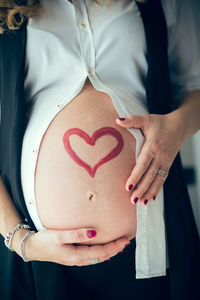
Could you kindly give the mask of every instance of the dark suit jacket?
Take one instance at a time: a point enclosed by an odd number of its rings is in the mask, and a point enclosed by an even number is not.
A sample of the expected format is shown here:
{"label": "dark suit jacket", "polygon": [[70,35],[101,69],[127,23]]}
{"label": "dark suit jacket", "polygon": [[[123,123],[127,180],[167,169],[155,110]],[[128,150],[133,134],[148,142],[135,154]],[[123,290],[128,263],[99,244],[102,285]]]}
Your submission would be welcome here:
{"label": "dark suit jacket", "polygon": [[[5,34],[0,36],[0,96],[2,113],[1,114],[0,141],[0,171],[5,185],[22,218],[27,218],[30,225],[36,230],[28,212],[24,201],[20,178],[21,149],[23,136],[26,126],[24,92],[24,79],[26,32],[26,20],[21,29],[14,32],[9,31]],[[171,292],[172,300],[199,299],[196,294],[200,295],[198,287],[200,278],[199,243],[199,238],[187,189],[183,174],[179,153],[174,161],[164,185],[164,202],[169,255]],[[1,299],[11,299],[17,295],[22,300],[26,298],[35,299],[36,294],[41,296],[41,299],[53,299],[55,293],[55,299],[62,295],[62,290],[54,283],[64,279],[64,267],[55,263],[34,262],[24,263],[20,257],[13,252],[8,251],[3,242],[3,238],[0,238],[0,293]],[[159,0],[150,0],[148,4],[138,4],[142,17],[147,40],[148,60],[148,72],[146,80],[146,94],[150,113],[163,114],[170,112],[172,107],[167,51],[167,29],[161,5]],[[49,286],[54,286],[48,298],[42,298],[42,284],[40,279],[48,275],[47,279]],[[64,286],[66,290],[68,284],[65,279]]]}

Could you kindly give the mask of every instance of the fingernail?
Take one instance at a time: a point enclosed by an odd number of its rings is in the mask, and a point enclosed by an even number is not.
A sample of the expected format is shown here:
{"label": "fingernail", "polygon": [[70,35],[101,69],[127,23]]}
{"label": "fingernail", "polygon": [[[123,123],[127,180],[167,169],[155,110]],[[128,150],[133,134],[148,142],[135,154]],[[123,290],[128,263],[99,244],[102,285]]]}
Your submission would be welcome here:
{"label": "fingernail", "polygon": [[131,188],[132,190],[133,185],[131,183],[128,188],[130,192]]}
{"label": "fingernail", "polygon": [[144,201],[145,206],[148,202],[148,200],[146,198]]}
{"label": "fingernail", "polygon": [[137,196],[134,200],[134,204],[135,202],[136,204],[139,199]]}
{"label": "fingernail", "polygon": [[125,243],[125,247],[129,246],[130,244],[131,243],[127,243],[126,245]]}
{"label": "fingernail", "polygon": [[123,117],[119,118],[118,119],[122,121],[126,119]]}
{"label": "fingernail", "polygon": [[92,237],[96,236],[96,231],[94,230],[88,230],[87,232],[87,236],[90,238],[94,238]]}
{"label": "fingernail", "polygon": [[107,259],[104,261],[109,261],[111,259]]}
{"label": "fingernail", "polygon": [[156,196],[154,196],[153,199],[154,201],[156,198]]}

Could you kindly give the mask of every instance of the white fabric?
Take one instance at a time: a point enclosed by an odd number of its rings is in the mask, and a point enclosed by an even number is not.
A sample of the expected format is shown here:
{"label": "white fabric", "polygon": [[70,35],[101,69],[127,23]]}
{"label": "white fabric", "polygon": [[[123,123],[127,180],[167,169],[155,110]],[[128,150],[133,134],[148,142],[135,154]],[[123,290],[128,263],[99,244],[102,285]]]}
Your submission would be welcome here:
{"label": "white fabric", "polygon": [[[88,75],[93,86],[98,90],[109,94],[120,117],[130,115],[147,113],[145,89],[145,79],[147,71],[147,63],[146,59],[147,51],[143,23],[136,3],[132,0],[122,0],[114,1],[110,6],[93,4],[90,0],[72,0],[72,4],[66,0],[41,0],[45,10],[42,15],[29,19],[27,30],[26,62],[25,94],[27,105],[27,112],[28,124],[23,140],[21,166],[21,179],[24,196],[28,210],[38,230],[44,230],[37,213],[34,194],[34,173],[38,151],[43,135],[55,115],[77,95],[82,89]],[[196,29],[193,25],[193,13],[189,6],[187,13],[184,11],[187,1],[163,0],[162,2],[169,32],[169,48],[171,77],[173,81],[173,98],[177,100],[190,90],[199,88],[200,78],[200,68],[196,66],[199,62],[198,57],[199,44],[195,43],[195,48],[179,47],[187,40],[181,29],[187,22],[188,30],[193,33],[192,43],[197,36]],[[165,229],[163,199],[163,188],[154,203],[150,201],[146,206],[137,203],[137,224],[135,261],[136,265],[136,278],[146,278],[166,275],[166,267],[169,267]],[[144,142],[140,129],[127,128],[137,139],[136,159]],[[191,60],[185,65],[185,55]],[[179,13],[179,18],[177,23],[176,18]],[[190,58],[188,51],[192,54]]]}

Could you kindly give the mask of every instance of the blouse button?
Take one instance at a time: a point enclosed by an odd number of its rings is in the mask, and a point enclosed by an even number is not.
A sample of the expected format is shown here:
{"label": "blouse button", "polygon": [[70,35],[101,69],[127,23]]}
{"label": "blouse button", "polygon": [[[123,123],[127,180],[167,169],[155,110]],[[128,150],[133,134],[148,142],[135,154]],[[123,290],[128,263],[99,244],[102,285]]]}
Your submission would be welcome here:
{"label": "blouse button", "polygon": [[63,108],[64,105],[63,104],[59,104],[56,106],[60,109]]}
{"label": "blouse button", "polygon": [[85,28],[87,26],[83,23],[80,24],[82,28]]}
{"label": "blouse button", "polygon": [[37,154],[37,148],[35,148],[34,150],[33,148],[33,153],[36,154]]}
{"label": "blouse button", "polygon": [[91,69],[88,69],[88,74],[92,74],[92,73]]}

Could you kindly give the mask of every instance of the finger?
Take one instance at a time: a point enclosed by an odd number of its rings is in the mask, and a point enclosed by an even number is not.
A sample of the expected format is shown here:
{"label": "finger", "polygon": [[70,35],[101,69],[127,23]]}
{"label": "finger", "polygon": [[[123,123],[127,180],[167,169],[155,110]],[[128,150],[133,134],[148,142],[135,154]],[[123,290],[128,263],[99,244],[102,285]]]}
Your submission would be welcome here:
{"label": "finger", "polygon": [[125,240],[123,237],[123,240],[117,240],[106,244],[94,245],[89,246],[91,247],[85,246],[76,246],[76,253],[77,257],[76,258],[75,257],[76,263],[82,264],[91,264],[92,260],[92,258],[98,258],[100,262],[102,262],[111,257],[117,254],[123,250],[127,244],[130,244],[129,240],[125,238]]}
{"label": "finger", "polygon": [[[94,264],[92,262],[92,258],[86,258],[78,256],[74,256],[74,254],[71,258],[70,256],[70,262],[66,262],[66,265],[71,266],[86,266]],[[101,257],[99,258],[98,256],[98,263],[105,262],[103,261],[109,260],[109,257],[105,256],[106,257]]]}
{"label": "finger", "polygon": [[[92,263],[92,258],[94,257],[88,257],[88,253],[90,253],[90,247],[88,246],[74,246],[72,243],[71,245],[69,244],[65,245],[63,244],[58,247],[57,252],[60,255],[56,255],[56,256],[54,260],[51,259],[55,256],[55,253],[53,253],[50,260],[44,260],[47,261],[53,261],[60,264],[68,266],[76,266],[91,265]],[[110,256],[102,256],[104,257],[95,256],[98,257],[98,262],[102,262],[110,258],[108,257]],[[80,249],[82,254],[78,253],[77,248],[79,247]],[[57,249],[55,248],[54,248],[55,250]]]}
{"label": "finger", "polygon": [[158,174],[157,173],[152,183],[149,187],[147,191],[144,194],[141,200],[145,198],[146,199],[150,200],[151,199],[155,200],[158,194],[163,186],[164,183],[168,175],[168,172],[169,168],[160,167],[159,169],[160,169],[166,172],[165,178]]}
{"label": "finger", "polygon": [[[102,261],[108,258],[114,254],[118,253],[124,248],[127,243],[130,243],[128,238],[124,237],[112,242],[106,244],[100,245],[85,246],[85,245],[76,246],[71,242],[72,240],[77,242],[79,239],[79,243],[83,243],[87,240],[84,237],[84,229],[75,229],[77,230],[60,231],[60,229],[57,233],[57,243],[65,250],[60,258],[60,262],[61,260],[63,265],[81,265],[90,261],[91,265],[91,259],[98,257]],[[75,232],[75,236],[71,237]],[[78,233],[79,236],[77,236],[77,231]],[[66,253],[66,249],[68,250]]]}
{"label": "finger", "polygon": [[148,168],[150,164],[155,156],[155,154],[151,151],[148,143],[146,142],[143,147],[137,160],[136,164],[131,173],[131,174],[127,180],[126,185],[127,192],[131,190],[131,186],[132,184],[134,188],[136,184],[137,184],[145,172]]}
{"label": "finger", "polygon": [[[91,265],[92,263],[92,258],[88,258],[76,256],[76,257],[73,258],[73,261],[71,261],[71,265],[76,265],[80,266]],[[105,262],[105,261],[109,261],[110,259],[111,258],[117,255],[122,252],[123,252],[124,248],[123,249],[119,251],[115,251],[115,252],[109,255],[104,256],[102,257],[98,257],[98,263]]]}
{"label": "finger", "polygon": [[[120,253],[122,253],[126,247],[127,246],[131,245],[129,244],[131,243],[127,243],[125,247],[121,250],[120,251],[116,251],[108,256],[106,256],[98,258],[98,263],[99,263],[103,262],[108,261],[113,257],[119,254]],[[83,265],[91,265],[92,263],[92,259],[90,258],[88,259],[86,259],[83,263]]]}
{"label": "finger", "polygon": [[115,252],[111,254],[109,258],[113,257],[124,251],[125,248],[130,245],[130,242],[128,242],[121,251],[115,251]]}
{"label": "finger", "polygon": [[100,258],[105,257],[109,257],[113,255],[113,253],[118,253],[124,249],[125,245],[126,245],[131,242],[126,238],[121,239],[123,240],[118,240],[114,241],[104,244],[99,244],[87,246],[79,245],[81,246],[76,246],[76,254],[81,256],[84,257],[93,258],[98,257]]}
{"label": "finger", "polygon": [[[72,254],[71,256],[70,254],[70,262],[68,258],[66,265],[80,265],[78,266],[85,265],[91,265],[92,263],[92,258],[98,258],[98,262],[102,262],[114,256],[122,251],[128,245],[130,245],[130,241],[128,239],[124,238],[123,239],[107,243],[107,244],[94,245],[88,246],[83,245],[77,246],[71,245],[70,250]],[[69,245],[66,246],[69,248]]]}
{"label": "finger", "polygon": [[[128,239],[128,244],[126,241],[125,247],[124,245],[122,249],[120,246],[120,248],[111,253],[106,255],[101,257],[102,256],[98,256],[98,254],[98,253],[93,252],[93,255],[95,255],[95,257],[87,258],[83,258],[82,262],[80,259],[79,263],[83,265],[91,265],[92,263],[92,258],[96,258],[98,257],[98,263],[103,262],[109,260],[110,260],[110,258],[115,256],[120,253],[129,245],[130,245],[130,241]],[[118,244],[118,242],[112,242],[105,245],[102,245],[107,247],[109,246],[110,249],[108,250],[112,249],[110,247],[111,246],[114,244]],[[91,248],[97,248],[97,245],[94,245],[89,248],[92,253],[93,250],[95,250]],[[99,249],[95,249],[96,250],[99,252]],[[101,245],[100,245],[98,246],[103,246]],[[87,249],[86,249],[87,251],[89,250]]]}
{"label": "finger", "polygon": [[82,243],[95,238],[96,236],[96,232],[94,229],[90,228],[79,228],[81,229],[65,230],[59,230],[55,231],[56,235],[56,240],[57,238],[58,243],[63,244]]}
{"label": "finger", "polygon": [[130,127],[139,128],[143,128],[147,125],[148,119],[149,118],[148,114],[143,114],[141,115],[131,115],[121,118],[121,121],[120,118],[118,118],[116,120],[117,124],[118,124],[123,127],[130,128]]}
{"label": "finger", "polygon": [[145,199],[149,200],[149,198],[147,199],[144,195],[152,183],[156,176],[156,173],[159,168],[160,164],[156,159],[153,159],[149,167],[137,185],[137,188],[133,191],[130,199],[133,204],[135,204],[134,199],[138,199],[137,198],[142,202],[144,203],[144,200],[147,200]]}

